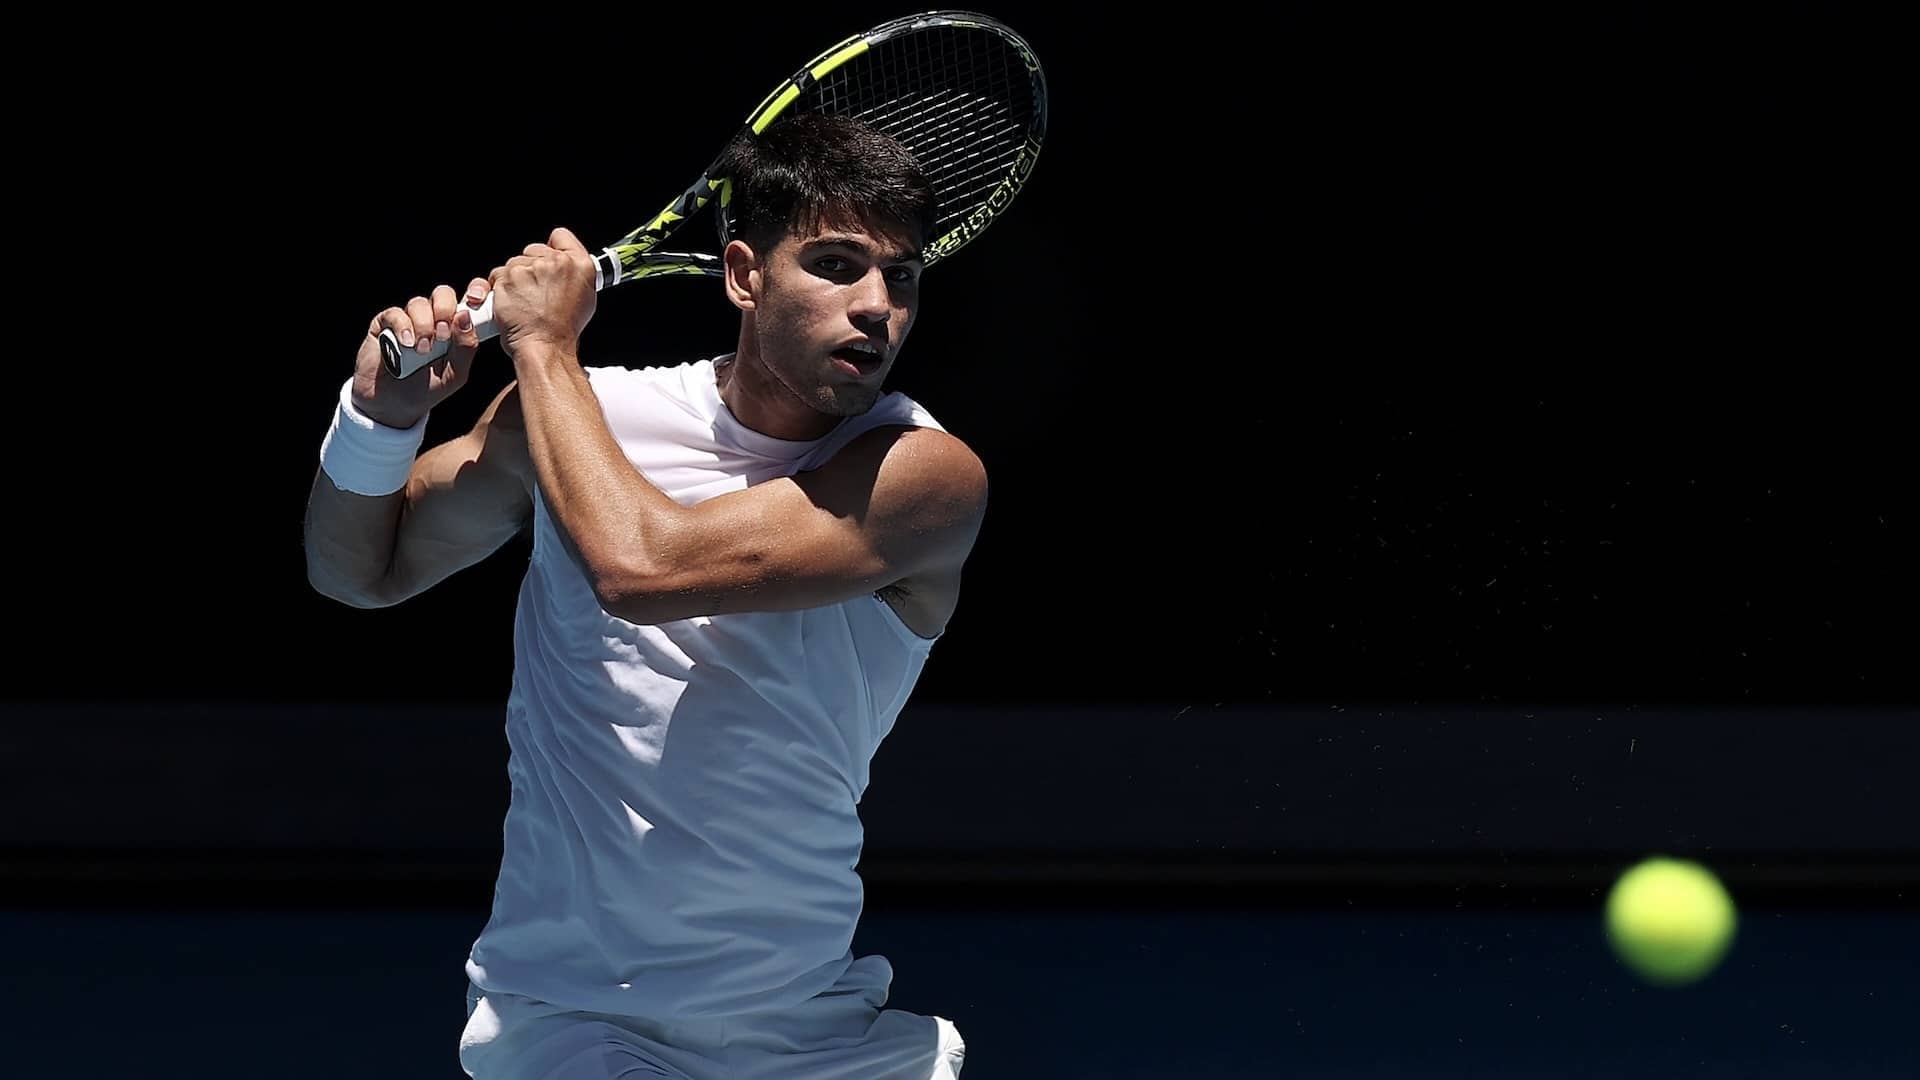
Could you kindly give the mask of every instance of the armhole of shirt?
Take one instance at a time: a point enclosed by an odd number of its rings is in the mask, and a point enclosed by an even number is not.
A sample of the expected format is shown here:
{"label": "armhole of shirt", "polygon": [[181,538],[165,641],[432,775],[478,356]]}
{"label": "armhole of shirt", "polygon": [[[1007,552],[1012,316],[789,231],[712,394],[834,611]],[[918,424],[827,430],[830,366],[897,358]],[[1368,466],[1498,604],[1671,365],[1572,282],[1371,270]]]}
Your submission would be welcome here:
{"label": "armhole of shirt", "polygon": [[868,596],[883,609],[882,617],[906,646],[918,648],[928,649],[944,635],[944,630],[933,638],[923,637],[911,628],[883,596],[876,592]]}

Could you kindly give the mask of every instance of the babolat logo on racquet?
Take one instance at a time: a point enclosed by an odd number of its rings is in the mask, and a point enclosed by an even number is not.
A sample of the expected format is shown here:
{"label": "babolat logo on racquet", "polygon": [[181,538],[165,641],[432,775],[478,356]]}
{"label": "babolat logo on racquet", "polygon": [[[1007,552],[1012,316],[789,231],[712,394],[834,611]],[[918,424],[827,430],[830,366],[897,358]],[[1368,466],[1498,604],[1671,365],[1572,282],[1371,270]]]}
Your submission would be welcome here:
{"label": "babolat logo on racquet", "polygon": [[[897,140],[913,155],[933,188],[938,206],[936,224],[920,255],[928,268],[977,239],[1005,211],[1029,179],[1046,137],[1047,99],[1044,72],[1030,46],[1006,25],[988,16],[962,11],[934,11],[889,21],[822,51],[769,92],[744,122],[755,138],[786,114],[810,112],[853,118]],[[649,221],[600,252],[596,259],[596,289],[628,281],[670,276],[719,276],[724,272],[717,253],[657,250],[689,220],[711,207],[722,243],[728,235],[729,178],[720,174],[724,149],[699,178]],[[390,331],[382,331],[381,345],[388,372],[404,378],[445,353],[449,343],[436,341],[430,354],[402,348]],[[490,297],[474,314],[475,333],[481,341],[497,336]]]}
{"label": "babolat logo on racquet", "polygon": [[923,253],[924,260],[929,264],[952,253],[969,242],[992,222],[994,216],[1006,208],[1024,185],[1041,148],[1038,143],[1030,143],[1022,152],[1004,182],[990,193],[986,202],[976,207],[970,215],[953,229],[929,244]]}

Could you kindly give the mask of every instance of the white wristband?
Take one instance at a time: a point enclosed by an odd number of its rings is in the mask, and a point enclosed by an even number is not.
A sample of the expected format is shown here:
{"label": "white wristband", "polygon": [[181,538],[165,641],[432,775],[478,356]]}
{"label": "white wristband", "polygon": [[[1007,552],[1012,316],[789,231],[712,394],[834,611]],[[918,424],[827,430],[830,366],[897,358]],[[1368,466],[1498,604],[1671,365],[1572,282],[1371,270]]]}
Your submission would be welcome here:
{"label": "white wristband", "polygon": [[370,496],[387,495],[404,488],[424,437],[426,416],[407,429],[398,429],[379,424],[356,409],[351,401],[352,378],[342,386],[333,419],[320,448],[320,465],[335,485],[342,490]]}

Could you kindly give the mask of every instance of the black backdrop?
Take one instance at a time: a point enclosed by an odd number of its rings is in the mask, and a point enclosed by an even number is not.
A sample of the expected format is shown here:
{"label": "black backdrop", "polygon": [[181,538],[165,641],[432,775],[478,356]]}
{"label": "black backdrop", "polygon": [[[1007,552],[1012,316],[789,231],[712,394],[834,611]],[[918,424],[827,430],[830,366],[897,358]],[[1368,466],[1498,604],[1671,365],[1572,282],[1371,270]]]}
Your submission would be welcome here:
{"label": "black backdrop", "polygon": [[[1908,334],[1894,335],[1892,156],[1874,28],[1804,11],[1690,16],[1602,6],[1521,13],[1293,7],[1278,15],[1079,26],[1063,13],[1006,13],[1048,65],[1053,129],[1029,188],[1001,225],[932,276],[896,381],[979,451],[994,497],[960,608],[914,699],[922,707],[1144,703],[1193,725],[1219,705],[1741,705],[1910,707],[1916,543]],[[563,223],[593,244],[619,237],[680,189],[778,76],[816,49],[897,9],[837,4],[640,44],[664,15],[609,11],[564,25],[489,19],[465,37],[431,27],[241,26],[218,48],[181,24],[118,24],[92,46],[122,99],[86,110],[51,93],[29,126],[48,146],[27,225],[85,271],[39,301],[52,329],[9,432],[19,462],[10,699],[17,714],[62,702],[497,705],[509,685],[511,606],[526,550],[518,545],[399,609],[353,612],[314,595],[304,582],[299,521],[327,412],[370,313],[442,281],[462,283]],[[736,318],[713,284],[668,280],[605,293],[584,345],[590,363],[670,362],[730,347]],[[433,415],[430,440],[461,431],[510,372],[489,349],[469,390]]]}
{"label": "black backdrop", "polygon": [[[960,612],[924,680],[920,700],[1909,702],[1916,525],[1903,340],[1887,334],[1891,146],[1877,119],[1870,28],[1779,12],[1677,19],[1601,6],[1556,14],[1290,11],[1257,23],[1075,25],[1062,13],[1012,16],[1046,62],[1053,90],[1052,134],[1030,188],[1001,226],[934,276],[897,379],[987,460],[994,496]],[[603,243],[658,209],[795,58],[894,9],[853,4],[700,34],[655,54],[630,36],[654,24],[616,13],[572,25],[495,25],[442,54],[355,28],[316,24],[215,51],[181,41],[140,51],[119,74],[139,109],[60,123],[62,182],[34,221],[115,280],[78,293],[87,382],[63,431],[24,437],[55,508],[26,537],[13,585],[35,619],[10,678],[18,698],[497,700],[507,684],[509,612],[525,549],[514,549],[401,610],[348,612],[308,592],[301,567],[300,514],[326,412],[370,313],[433,285],[482,273],[559,223]],[[736,318],[713,284],[674,279],[606,293],[585,344],[590,363],[662,363],[730,347]],[[490,349],[470,390],[435,413],[430,439],[460,431],[510,371]],[[109,312],[138,289],[155,317],[135,326]]]}

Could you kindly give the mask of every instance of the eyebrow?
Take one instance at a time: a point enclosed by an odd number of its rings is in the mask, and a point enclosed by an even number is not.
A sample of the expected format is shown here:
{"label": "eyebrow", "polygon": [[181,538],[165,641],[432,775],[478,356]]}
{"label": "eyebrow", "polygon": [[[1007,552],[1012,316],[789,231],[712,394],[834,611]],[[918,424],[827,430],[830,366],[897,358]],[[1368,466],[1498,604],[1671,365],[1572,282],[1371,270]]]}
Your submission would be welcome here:
{"label": "eyebrow", "polygon": [[[805,247],[809,249],[827,246],[837,246],[850,249],[870,258],[876,257],[876,252],[873,246],[861,238],[848,234],[830,233],[814,237],[805,243]],[[892,261],[919,263],[924,261],[920,253],[916,251],[895,256],[884,256]]]}

